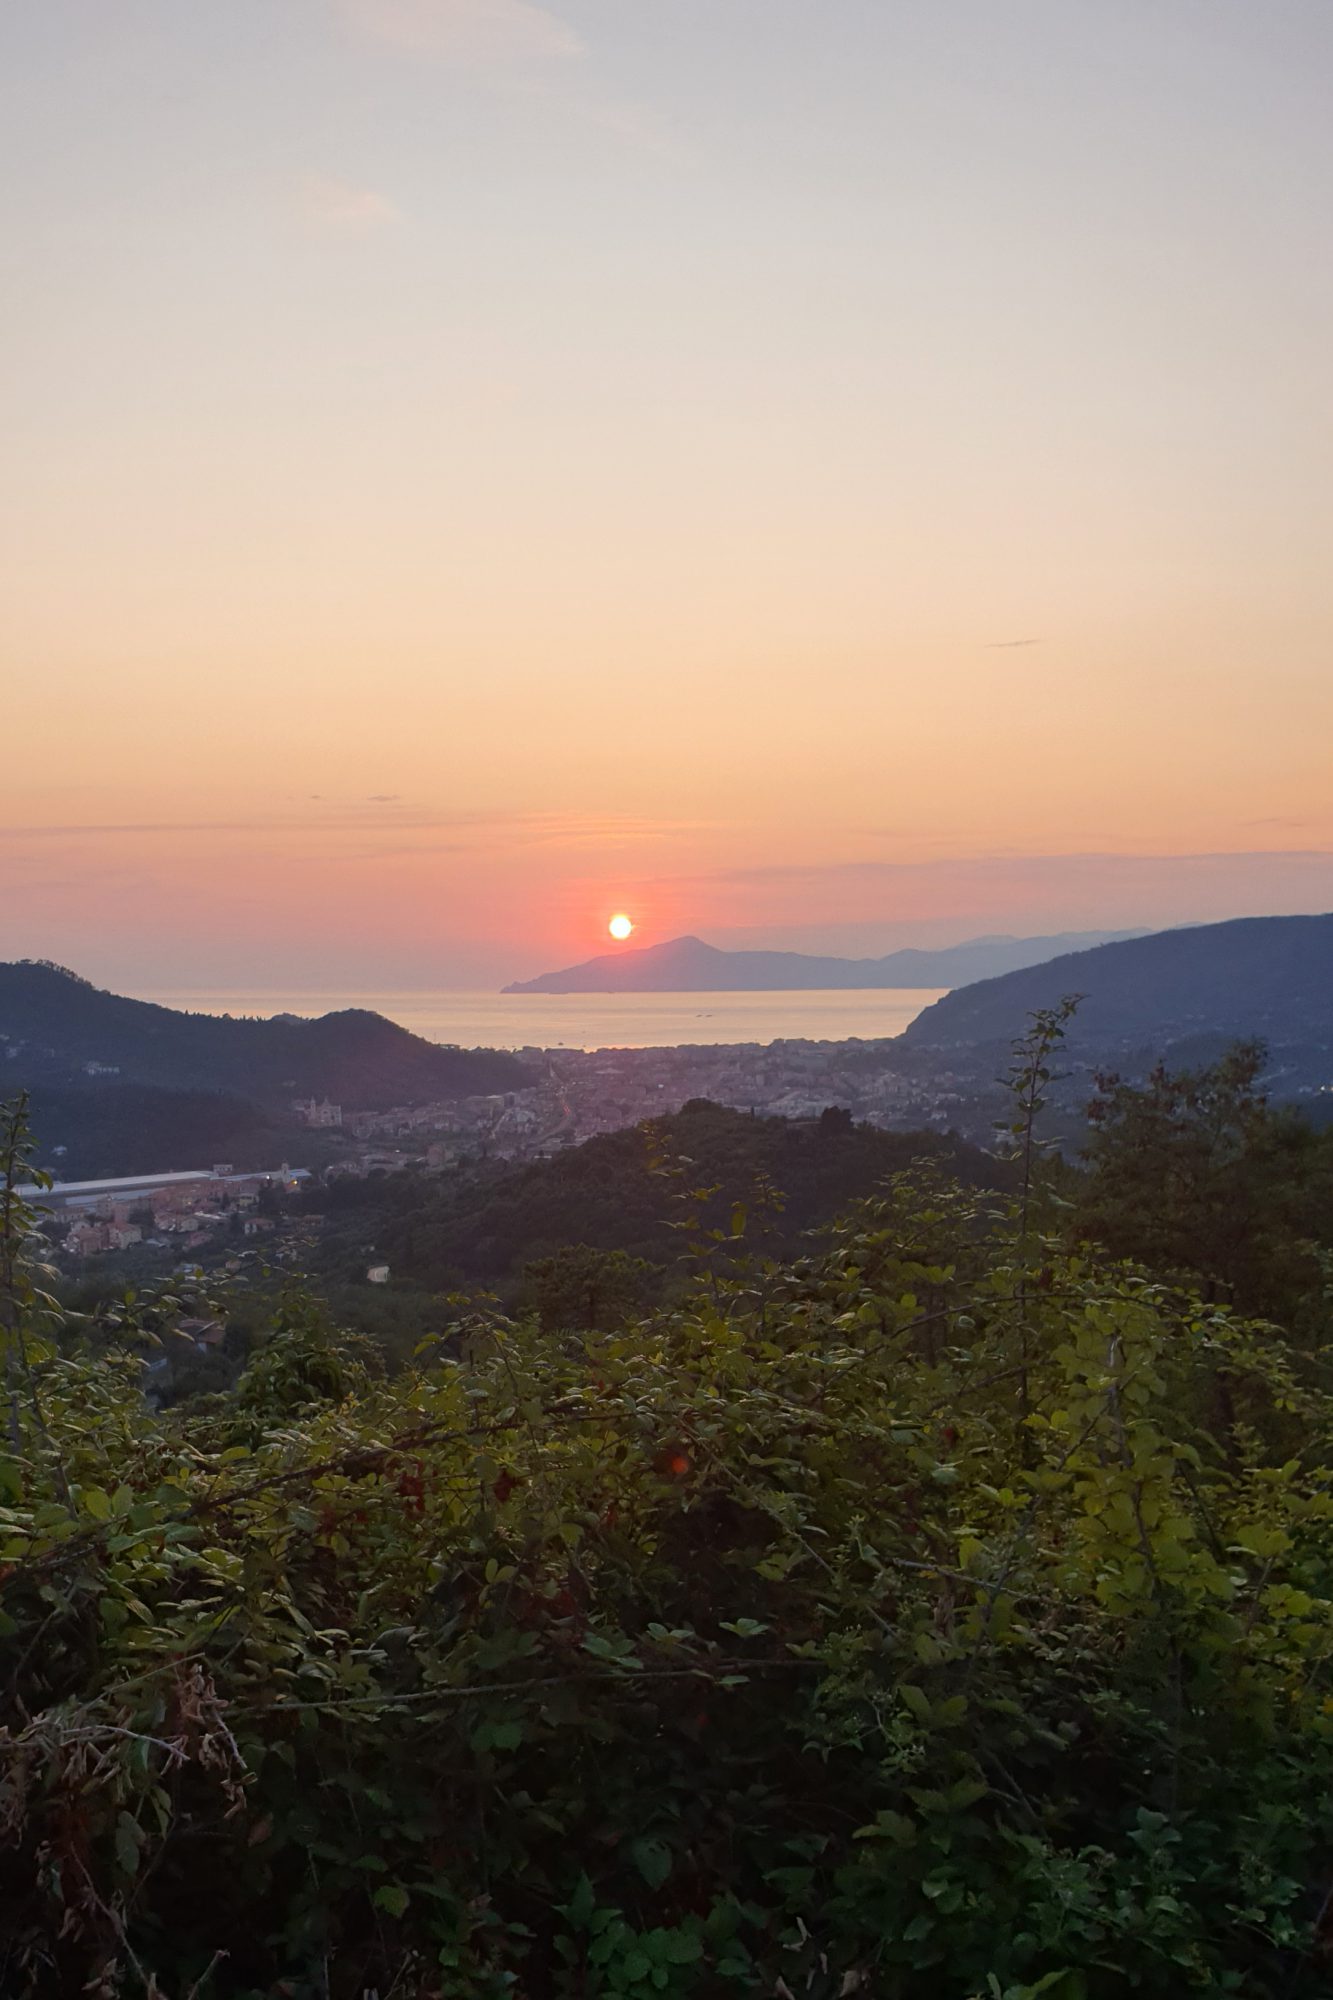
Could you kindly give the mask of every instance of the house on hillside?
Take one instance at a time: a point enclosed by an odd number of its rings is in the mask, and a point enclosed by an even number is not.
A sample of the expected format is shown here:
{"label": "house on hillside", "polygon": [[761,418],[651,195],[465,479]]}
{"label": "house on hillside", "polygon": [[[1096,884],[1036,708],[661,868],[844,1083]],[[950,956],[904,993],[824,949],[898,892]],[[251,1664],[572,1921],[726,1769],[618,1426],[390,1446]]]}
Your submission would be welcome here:
{"label": "house on hillside", "polygon": [[326,1098],[322,1101],[294,1099],[293,1109],[307,1127],[314,1129],[340,1128],[343,1123],[342,1105],[335,1104]]}

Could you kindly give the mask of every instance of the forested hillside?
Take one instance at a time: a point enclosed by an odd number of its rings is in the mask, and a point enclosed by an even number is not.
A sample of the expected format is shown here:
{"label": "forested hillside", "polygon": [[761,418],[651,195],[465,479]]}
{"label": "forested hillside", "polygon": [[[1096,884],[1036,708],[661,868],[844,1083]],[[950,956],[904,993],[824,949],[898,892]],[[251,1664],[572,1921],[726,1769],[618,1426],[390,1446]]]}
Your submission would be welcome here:
{"label": "forested hillside", "polygon": [[298,1137],[291,1113],[285,1119],[232,1092],[167,1090],[115,1081],[86,1081],[81,1085],[40,1085],[30,1093],[34,1127],[44,1134],[43,1162],[59,1166],[62,1180],[78,1180],[194,1168],[226,1160],[240,1168],[272,1169],[296,1143],[306,1152],[309,1143]]}
{"label": "forested hillside", "polygon": [[528,1080],[519,1063],[505,1052],[451,1050],[423,1040],[377,1014],[353,1009],[310,1020],[248,1019],[192,1014],[104,992],[63,968],[27,961],[0,965],[0,1039],[11,1084],[71,1084],[90,1062],[116,1072],[121,1082],[165,1089],[230,1093],[260,1106],[287,1109],[293,1097],[330,1097],[349,1108],[369,1108],[518,1088]]}
{"label": "forested hillside", "polygon": [[817,1122],[755,1117],[697,1099],[672,1116],[593,1139],[548,1160],[520,1166],[464,1167],[448,1175],[337,1183],[309,1198],[353,1247],[370,1239],[400,1275],[436,1289],[480,1283],[510,1286],[526,1264],[574,1243],[625,1254],[662,1266],[678,1260],[684,1211],[696,1212],[700,1229],[731,1232],[738,1208],[744,1211],[748,1246],[793,1253],[807,1231],[837,1215],[849,1202],[918,1159],[929,1160],[968,1186],[994,1185],[1009,1178],[998,1160],[973,1146],[933,1133],[893,1133],[854,1124],[847,1113],[831,1109]]}
{"label": "forested hillside", "polygon": [[1102,945],[957,989],[924,1010],[904,1033],[907,1046],[923,1050],[1005,1045],[1023,1015],[1056,1005],[1065,994],[1085,996],[1070,1033],[1070,1048],[1107,1051],[1146,1046],[1160,1052],[1178,1040],[1199,1036],[1223,1041],[1252,1037],[1333,1055],[1333,914],[1248,919],[1179,929]]}

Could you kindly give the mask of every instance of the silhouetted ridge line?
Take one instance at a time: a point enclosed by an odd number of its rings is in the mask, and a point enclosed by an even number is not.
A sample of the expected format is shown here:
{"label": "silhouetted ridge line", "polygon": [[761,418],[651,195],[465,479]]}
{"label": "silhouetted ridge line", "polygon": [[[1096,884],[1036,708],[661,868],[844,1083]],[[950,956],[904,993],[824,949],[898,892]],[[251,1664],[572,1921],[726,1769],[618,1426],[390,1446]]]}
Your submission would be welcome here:
{"label": "silhouetted ridge line", "polygon": [[852,958],[777,951],[726,951],[690,935],[646,947],[603,954],[578,965],[505,986],[506,993],[830,990],[952,987],[1038,962],[1077,948],[1142,935],[1136,931],[1064,934],[1036,938],[986,937],[938,950],[907,948],[876,958]]}
{"label": "silhouetted ridge line", "polygon": [[1307,1044],[1333,1039],[1333,914],[1246,918],[1154,934],[1071,954],[953,991],[927,1008],[907,1027],[904,1040],[914,1048],[947,1049],[1008,1042],[1029,1012],[1056,1004],[1066,993],[1086,996],[1069,1031],[1068,1046],[1106,1048],[1150,1042],[1157,1047],[1190,1036],[1252,1036],[1274,1043],[1291,1040]]}
{"label": "silhouetted ridge line", "polygon": [[505,1052],[443,1048],[368,1010],[348,1009],[311,1020],[238,1018],[186,1012],[101,991],[63,968],[39,962],[0,963],[0,1045],[7,1052],[1,1073],[7,1086],[85,1083],[91,1075],[161,1089],[229,1093],[272,1108],[302,1097],[330,1097],[350,1109],[369,1109],[520,1088],[529,1080],[518,1061]]}

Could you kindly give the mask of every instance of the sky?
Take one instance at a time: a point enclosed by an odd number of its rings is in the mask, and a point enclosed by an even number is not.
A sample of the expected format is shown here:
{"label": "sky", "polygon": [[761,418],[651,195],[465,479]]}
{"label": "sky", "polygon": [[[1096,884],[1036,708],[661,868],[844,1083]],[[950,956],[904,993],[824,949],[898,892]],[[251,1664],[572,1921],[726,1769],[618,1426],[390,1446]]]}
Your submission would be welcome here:
{"label": "sky", "polygon": [[1333,120],[1333,11],[1324,0],[535,0],[531,0],[10,0],[0,12],[0,739],[0,957],[49,956],[115,987],[492,986],[607,949],[606,919],[624,908],[644,943],[691,931],[719,944],[873,952],[988,933],[1120,928],[1333,907]]}

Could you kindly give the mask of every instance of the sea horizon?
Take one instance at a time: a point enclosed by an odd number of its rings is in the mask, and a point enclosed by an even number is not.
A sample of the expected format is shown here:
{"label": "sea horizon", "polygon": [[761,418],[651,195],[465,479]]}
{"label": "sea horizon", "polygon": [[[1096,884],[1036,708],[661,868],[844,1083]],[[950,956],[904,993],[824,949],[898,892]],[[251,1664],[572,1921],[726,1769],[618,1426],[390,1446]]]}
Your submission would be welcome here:
{"label": "sea horizon", "polygon": [[153,988],[137,997],[184,1011],[261,1018],[290,1013],[307,1019],[350,1008],[370,1009],[430,1041],[467,1048],[635,1048],[756,1043],[793,1039],[833,1041],[895,1037],[947,989],[923,988],[739,991],[684,993],[509,995],[487,990],[283,988]]}

